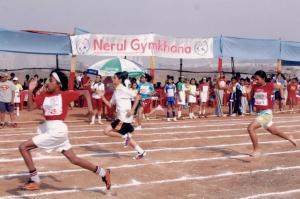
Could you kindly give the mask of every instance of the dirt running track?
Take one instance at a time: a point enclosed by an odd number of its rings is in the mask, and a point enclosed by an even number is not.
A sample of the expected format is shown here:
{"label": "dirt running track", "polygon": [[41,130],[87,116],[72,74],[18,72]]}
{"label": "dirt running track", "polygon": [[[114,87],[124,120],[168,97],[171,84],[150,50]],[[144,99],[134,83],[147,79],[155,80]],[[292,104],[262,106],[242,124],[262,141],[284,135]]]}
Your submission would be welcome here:
{"label": "dirt running track", "polygon": [[[254,117],[222,118],[215,118],[191,120],[181,120],[177,122],[168,122],[157,120],[146,122],[143,130],[134,132],[135,138],[147,152],[146,159],[136,161],[131,158],[136,154],[131,148],[123,149],[123,140],[106,137],[103,133],[104,126],[97,125],[91,126],[86,122],[78,110],[72,110],[68,117],[69,135],[75,151],[78,155],[96,163],[112,169],[112,191],[106,192],[102,183],[96,175],[72,165],[61,155],[57,153],[47,153],[42,150],[35,150],[33,154],[37,167],[43,183],[41,191],[27,192],[21,191],[17,188],[27,180],[27,170],[17,149],[19,143],[35,135],[35,131],[40,115],[38,111],[30,113],[24,112],[20,120],[22,122],[17,129],[8,128],[0,130],[0,199],[9,198],[44,198],[55,199],[59,198],[74,199],[100,198],[149,199],[168,198],[172,199],[187,198],[206,199],[219,198],[223,199],[240,198],[276,198],[295,199],[300,198],[300,147],[292,147],[288,142],[271,135],[263,130],[258,131],[259,139],[264,152],[261,158],[251,158],[247,155],[252,148],[246,129],[247,125]],[[300,142],[300,114],[281,114],[275,116],[274,120],[280,129],[290,133]]]}

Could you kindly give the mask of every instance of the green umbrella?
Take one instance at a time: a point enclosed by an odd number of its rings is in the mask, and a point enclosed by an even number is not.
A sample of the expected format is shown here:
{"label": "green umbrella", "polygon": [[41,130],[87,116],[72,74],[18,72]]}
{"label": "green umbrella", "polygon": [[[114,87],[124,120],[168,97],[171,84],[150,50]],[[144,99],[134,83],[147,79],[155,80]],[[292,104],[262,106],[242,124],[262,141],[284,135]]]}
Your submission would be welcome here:
{"label": "green umbrella", "polygon": [[96,75],[98,74],[102,76],[112,76],[117,72],[127,71],[130,77],[134,77],[143,75],[144,73],[141,68],[142,66],[139,64],[133,61],[125,59],[119,58],[113,58],[111,59],[106,59],[98,62],[88,68],[87,73]]}

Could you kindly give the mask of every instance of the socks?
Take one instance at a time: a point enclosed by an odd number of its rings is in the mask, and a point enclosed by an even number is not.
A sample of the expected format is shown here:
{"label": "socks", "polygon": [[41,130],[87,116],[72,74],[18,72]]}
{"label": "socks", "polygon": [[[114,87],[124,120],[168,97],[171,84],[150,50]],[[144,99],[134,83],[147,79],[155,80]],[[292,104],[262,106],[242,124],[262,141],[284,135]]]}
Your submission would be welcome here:
{"label": "socks", "polygon": [[99,124],[103,124],[101,120],[101,115],[98,115],[98,122]]}
{"label": "socks", "polygon": [[39,183],[40,181],[40,179],[38,175],[37,170],[33,170],[35,171],[30,171],[30,179],[34,182]]}
{"label": "socks", "polygon": [[91,119],[91,123],[95,123],[95,115],[93,115]]}
{"label": "socks", "polygon": [[122,138],[126,139],[127,138],[131,138],[133,136],[129,133],[124,134],[126,135],[122,135]]}
{"label": "socks", "polygon": [[178,118],[182,117],[181,116],[181,111],[178,111]]}
{"label": "socks", "polygon": [[98,175],[102,176],[100,177],[105,177],[106,173],[105,169],[101,168],[103,167],[97,166],[96,169],[95,173]]}
{"label": "socks", "polygon": [[145,152],[144,151],[138,144],[135,148],[136,151],[141,154]]}

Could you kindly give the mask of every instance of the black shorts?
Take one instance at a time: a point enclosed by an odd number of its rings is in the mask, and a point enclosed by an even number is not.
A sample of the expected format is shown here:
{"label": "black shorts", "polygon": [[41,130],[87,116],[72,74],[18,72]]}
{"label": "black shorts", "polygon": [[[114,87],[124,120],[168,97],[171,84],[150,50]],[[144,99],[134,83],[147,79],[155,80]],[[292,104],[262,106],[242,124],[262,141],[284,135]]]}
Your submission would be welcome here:
{"label": "black shorts", "polygon": [[9,112],[7,113],[12,113],[14,110],[14,105],[10,103],[2,102],[0,102],[0,112],[2,113]]}
{"label": "black shorts", "polygon": [[[115,130],[122,135],[124,135],[128,133],[132,133],[134,130],[134,128],[131,123],[124,123],[120,124],[121,121],[118,119],[116,120],[111,123],[111,127]],[[118,126],[121,125],[121,126],[119,129]]]}
{"label": "black shorts", "polygon": [[275,94],[275,100],[281,101],[282,99],[281,94],[280,96],[280,91],[276,91]]}

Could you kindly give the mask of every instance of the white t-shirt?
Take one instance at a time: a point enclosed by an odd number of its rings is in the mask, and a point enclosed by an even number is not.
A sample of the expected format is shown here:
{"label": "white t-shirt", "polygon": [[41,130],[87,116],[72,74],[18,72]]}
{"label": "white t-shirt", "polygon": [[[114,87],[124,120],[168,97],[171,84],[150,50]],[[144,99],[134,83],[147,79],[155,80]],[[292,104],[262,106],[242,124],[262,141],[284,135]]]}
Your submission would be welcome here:
{"label": "white t-shirt", "polygon": [[136,92],[127,88],[121,84],[115,89],[115,90],[113,95],[110,101],[111,104],[116,105],[116,109],[117,117],[120,121],[127,123],[132,123],[133,119],[133,116],[128,117],[126,116],[128,111],[131,110],[131,99],[135,97],[136,97]]}
{"label": "white t-shirt", "polygon": [[91,84],[92,94],[92,98],[97,99],[101,99],[101,97],[102,95],[100,94],[105,92],[105,88],[103,83],[99,82],[99,83],[94,82]]}

